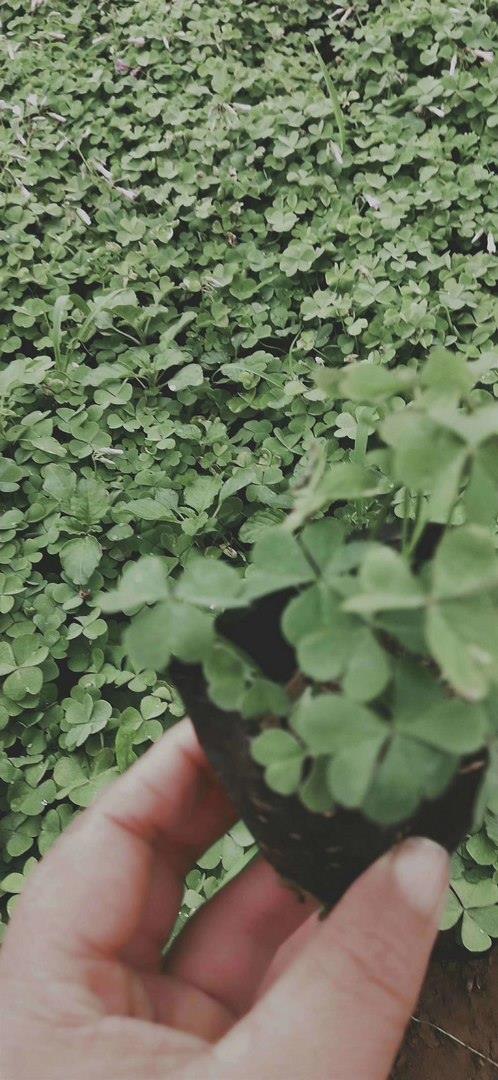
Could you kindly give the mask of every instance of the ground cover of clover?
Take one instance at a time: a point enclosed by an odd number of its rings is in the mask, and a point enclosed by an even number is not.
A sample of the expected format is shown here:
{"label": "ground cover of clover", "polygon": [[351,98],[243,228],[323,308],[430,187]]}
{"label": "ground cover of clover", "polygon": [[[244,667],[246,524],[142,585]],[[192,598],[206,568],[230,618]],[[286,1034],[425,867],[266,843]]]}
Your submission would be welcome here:
{"label": "ground cover of clover", "polygon": [[[160,555],[174,577],[194,552],[221,556],[243,566],[252,543],[289,512],[294,494],[318,458],[331,464],[359,451],[378,420],[374,407],[352,402],[337,412],[316,388],[317,368],[338,368],[354,359],[392,366],[423,358],[434,344],[456,349],[470,362],[496,343],[498,69],[496,59],[496,2],[451,5],[433,0],[398,3],[241,0],[139,0],[125,5],[94,0],[4,0],[1,14],[0,169],[2,230],[0,234],[0,531],[0,888],[3,923],[28,872],[76,812],[183,712],[168,679],[130,668],[121,640],[122,616],[102,614],[95,597],[116,585],[125,564],[144,554]],[[498,816],[488,813],[483,831],[463,843],[454,865],[455,920],[465,909],[466,945],[485,950],[492,939],[472,918],[473,909],[491,908],[485,925],[498,933]],[[247,831],[240,825],[209,853],[188,879],[184,917],[253,854]],[[369,503],[358,503],[358,527],[368,523]],[[489,374],[486,393],[497,397],[498,375]]]}

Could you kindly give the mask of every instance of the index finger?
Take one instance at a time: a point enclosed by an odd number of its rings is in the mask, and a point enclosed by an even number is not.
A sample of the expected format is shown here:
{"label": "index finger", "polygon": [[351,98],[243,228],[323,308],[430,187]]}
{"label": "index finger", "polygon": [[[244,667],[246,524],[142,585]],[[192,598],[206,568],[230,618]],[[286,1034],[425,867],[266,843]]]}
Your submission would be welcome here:
{"label": "index finger", "polygon": [[197,741],[190,720],[178,723],[70,826],[31,875],[17,905],[3,948],[2,964],[11,963],[19,976],[26,967],[32,974],[37,965],[45,977],[63,962],[66,973],[69,958],[95,954],[111,956],[119,954],[136,930],[147,899],[153,861],[159,851],[163,858],[166,876],[164,890],[165,926],[173,926],[181,901],[184,875],[195,861],[234,820],[233,811]]}

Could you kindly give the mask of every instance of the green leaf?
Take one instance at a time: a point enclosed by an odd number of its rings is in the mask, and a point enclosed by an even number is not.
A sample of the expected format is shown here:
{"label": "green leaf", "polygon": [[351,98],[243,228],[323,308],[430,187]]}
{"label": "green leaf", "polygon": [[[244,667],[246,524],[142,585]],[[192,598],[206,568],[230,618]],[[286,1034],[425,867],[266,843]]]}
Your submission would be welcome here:
{"label": "green leaf", "polygon": [[492,941],[491,937],[483,930],[469,913],[465,912],[462,919],[461,931],[462,943],[470,952],[484,952],[491,947]]}
{"label": "green leaf", "polygon": [[306,778],[299,785],[299,798],[306,808],[315,813],[330,813],[333,809],[334,803],[327,786],[327,773],[328,759],[324,757],[319,757],[314,760]]}
{"label": "green leaf", "polygon": [[348,747],[340,751],[331,758],[327,770],[327,782],[331,794],[336,801],[349,808],[359,807],[362,803],[371,784],[379,754],[386,739],[386,732],[380,732],[376,737],[364,740],[359,746]]}
{"label": "green leaf", "polygon": [[488,878],[481,879],[474,882],[462,878],[452,882],[452,888],[465,909],[472,908],[481,908],[491,906],[498,904],[498,885]]}
{"label": "green leaf", "polygon": [[466,842],[466,851],[477,865],[482,866],[494,866],[498,861],[498,847],[485,835],[481,832],[470,837]]}
{"label": "green leaf", "polygon": [[252,756],[257,763],[266,766],[290,758],[303,758],[303,750],[299,743],[293,736],[283,729],[276,727],[267,729],[252,740],[251,747]]}
{"label": "green leaf", "polygon": [[324,693],[316,696],[304,695],[297,704],[291,716],[292,727],[301,738],[309,750],[314,754],[336,753],[341,750],[351,747],[357,747],[365,741],[385,738],[388,728],[372,711],[340,694]]}
{"label": "green leaf", "polygon": [[394,735],[375,775],[372,785],[365,800],[363,808],[366,814],[381,825],[388,825],[407,819],[416,809],[422,799],[435,797],[445,790],[457,767],[458,759],[417,742],[403,735]]}
{"label": "green leaf", "polygon": [[168,640],[173,654],[186,663],[197,663],[203,660],[208,654],[214,640],[214,616],[198,609],[189,604],[185,604],[177,601],[170,601],[165,621],[163,633]]}
{"label": "green leaf", "polygon": [[478,701],[485,697],[490,684],[498,682],[498,627],[496,607],[488,596],[483,596],[475,599],[446,601],[445,604],[429,606],[426,618],[426,640],[432,654],[445,677],[459,694],[470,701]]}
{"label": "green leaf", "polygon": [[354,648],[350,657],[342,683],[345,694],[352,699],[361,702],[367,702],[377,697],[385,688],[391,676],[390,662],[386,653],[370,630],[365,627],[357,634]]}
{"label": "green leaf", "polygon": [[170,390],[175,393],[179,392],[188,388],[200,386],[203,382],[204,377],[202,367],[196,363],[191,363],[184,366],[174,377],[169,380],[167,384]]}
{"label": "green leaf", "polygon": [[0,677],[14,671],[17,665],[17,661],[11,646],[7,641],[0,641]]}
{"label": "green leaf", "polygon": [[219,479],[209,476],[199,476],[196,480],[185,489],[185,501],[187,505],[193,508],[200,513],[211,506],[219,492],[220,488],[220,483]]}
{"label": "green leaf", "polygon": [[397,718],[397,729],[427,744],[456,755],[464,755],[472,753],[482,747],[487,734],[487,719],[485,710],[481,707],[461,701],[450,699],[421,710],[418,716],[404,720]]}
{"label": "green leaf", "polygon": [[265,772],[265,778],[266,782],[271,789],[281,795],[288,796],[296,792],[300,783],[302,772],[302,760],[289,758],[284,760],[276,762],[268,766]]}
{"label": "green leaf", "polygon": [[450,888],[448,891],[446,906],[438,928],[443,931],[451,928],[456,925],[463,913],[463,909],[461,903]]}
{"label": "green leaf", "polygon": [[37,816],[42,813],[46,805],[54,801],[56,794],[56,787],[53,780],[48,779],[34,788],[22,781],[15,783],[12,788],[11,807],[16,812],[21,813],[27,816]]}
{"label": "green leaf", "polygon": [[43,683],[43,675],[40,669],[36,667],[23,667],[16,670],[7,676],[3,685],[3,691],[6,696],[14,701],[22,701],[26,695],[36,696],[41,690]]}
{"label": "green leaf", "polygon": [[345,398],[354,401],[364,401],[369,403],[386,398],[400,392],[404,387],[409,386],[411,377],[409,372],[403,369],[395,371],[366,361],[359,364],[351,366],[341,378],[341,392]]}
{"label": "green leaf", "polygon": [[38,846],[41,856],[45,855],[71,821],[73,817],[73,811],[69,806],[65,805],[49,810],[44,817],[42,827],[38,839]]}
{"label": "green leaf", "polygon": [[228,644],[217,640],[212,647],[204,662],[204,670],[209,686],[209,695],[214,703],[221,709],[240,709],[243,697],[249,678],[249,670],[245,661],[235,648]]}
{"label": "green leaf", "polygon": [[304,584],[312,580],[315,575],[314,570],[295,537],[283,528],[268,529],[253,547],[252,562],[247,571],[245,580],[246,596],[250,599],[296,585]]}
{"label": "green leaf", "polygon": [[152,669],[159,672],[167,666],[171,655],[170,637],[168,632],[169,626],[169,606],[167,601],[158,602],[153,608],[145,608],[135,616],[124,634],[124,642],[125,648],[136,670]]}
{"label": "green leaf", "polygon": [[498,905],[474,909],[469,912],[470,916],[480,929],[493,938],[498,938]]}
{"label": "green leaf", "polygon": [[354,619],[340,611],[340,600],[327,588],[312,586],[299,594],[287,605],[282,620],[282,628],[285,636],[296,648],[298,663],[302,672],[321,682],[337,678],[344,670],[353,652],[361,629]]}
{"label": "green leaf", "polygon": [[460,441],[454,434],[444,430],[436,424],[422,412],[418,412],[414,409],[406,409],[391,413],[382,424],[381,429],[382,436],[387,443],[394,448],[394,478],[412,491],[424,493],[432,491],[436,483],[441,485],[446,474],[450,473],[452,490],[456,492],[458,488],[458,481],[466,460],[466,452]]}
{"label": "green leaf", "polygon": [[32,634],[21,634],[14,640],[14,653],[17,664],[24,667],[27,666],[31,667],[42,663],[47,658],[49,651],[48,646],[43,642],[42,638]]}
{"label": "green leaf", "polygon": [[470,477],[463,498],[466,520],[471,523],[492,528],[496,519],[498,511],[498,487],[495,474],[495,461],[489,469],[488,449],[492,449],[494,455],[496,458],[496,445],[491,447],[487,443],[486,450],[475,457],[471,468]]}
{"label": "green leaf", "polygon": [[304,526],[300,537],[302,546],[309,561],[323,573],[331,569],[340,564],[340,556],[344,552],[345,530],[344,524],[340,521],[335,519],[323,519]]}
{"label": "green leaf", "polygon": [[197,865],[202,869],[208,871],[215,869],[221,863],[222,847],[222,841],[218,840],[202,857],[197,860]]}
{"label": "green leaf", "polygon": [[99,563],[102,557],[102,549],[100,544],[93,536],[87,536],[68,541],[61,550],[60,557],[63,569],[70,581],[77,585],[84,585],[88,582]]}
{"label": "green leaf", "polygon": [[236,569],[217,559],[194,557],[187,566],[177,586],[177,593],[180,598],[191,603],[214,610],[221,610],[241,606],[242,602],[243,582]]}
{"label": "green leaf", "polygon": [[338,462],[327,471],[315,486],[305,486],[296,496],[294,509],[287,519],[288,529],[296,529],[309,518],[339,501],[363,499],[382,493],[389,489],[389,484],[371,469],[352,462]]}
{"label": "green leaf", "polygon": [[146,497],[132,500],[126,504],[126,510],[130,512],[136,519],[153,522],[158,521],[175,521],[177,516],[176,511],[176,499],[173,494],[167,491],[157,492],[154,498],[150,497]]}
{"label": "green leaf", "polygon": [[107,593],[100,593],[98,599],[99,605],[104,612],[111,613],[122,611],[126,612],[140,605],[153,603],[167,598],[169,591],[166,566],[158,556],[144,556],[136,562],[125,567],[117,588]]}
{"label": "green leaf", "polygon": [[4,877],[0,882],[0,890],[6,893],[13,894],[17,894],[21,892],[26,880],[21,873],[13,872]]}
{"label": "green leaf", "polygon": [[265,716],[286,716],[290,706],[290,700],[282,687],[267,679],[259,678],[254,680],[244,695],[241,705],[241,713],[247,719]]}
{"label": "green leaf", "polygon": [[67,510],[68,505],[75,492],[77,478],[75,473],[68,465],[60,464],[48,464],[43,471],[43,489],[53,498],[58,502],[63,504],[63,508]]}
{"label": "green leaf", "polygon": [[486,591],[493,586],[498,585],[498,560],[493,539],[489,531],[477,525],[447,531],[438,547],[433,564],[432,578],[434,593],[440,599],[456,598],[479,592]]}
{"label": "green leaf", "polygon": [[471,369],[462,354],[451,352],[442,346],[435,346],[429,353],[428,358],[421,371],[421,385],[430,389],[435,395],[440,396],[446,401],[453,393],[457,398],[468,395],[474,384],[474,380]]}
{"label": "green leaf", "polygon": [[358,575],[358,592],[349,598],[344,604],[344,610],[366,614],[381,610],[416,609],[424,604],[424,595],[420,584],[412,574],[404,558],[393,549],[380,545],[371,545],[368,549]]}

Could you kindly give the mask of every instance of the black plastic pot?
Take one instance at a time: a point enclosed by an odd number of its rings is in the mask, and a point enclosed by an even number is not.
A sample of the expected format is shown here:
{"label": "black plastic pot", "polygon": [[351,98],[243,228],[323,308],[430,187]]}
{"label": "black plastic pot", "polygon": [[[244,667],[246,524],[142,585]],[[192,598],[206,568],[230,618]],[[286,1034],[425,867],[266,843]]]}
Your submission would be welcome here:
{"label": "black plastic pot", "polygon": [[[408,836],[424,835],[438,841],[450,851],[454,850],[471,825],[473,808],[482,773],[481,768],[462,768],[443,795],[423,805],[414,816],[400,826],[382,827],[368,820],[361,812],[339,809],[331,814],[314,813],[306,809],[296,796],[283,797],[270,790],[265,783],[264,770],[251,758],[250,740],[260,727],[243,719],[236,713],[222,711],[210,701],[201,667],[176,662],[171,669],[171,675],[183,698],[201,744],[241,818],[245,821],[268,860],[284,878],[329,906],[335,903],[350,885],[370,864],[395,843]],[[294,665],[293,655],[279,631],[280,614],[290,595],[281,593],[258,603],[248,610],[223,616],[219,624],[224,635],[252,656],[267,676],[286,684],[292,676]]]}

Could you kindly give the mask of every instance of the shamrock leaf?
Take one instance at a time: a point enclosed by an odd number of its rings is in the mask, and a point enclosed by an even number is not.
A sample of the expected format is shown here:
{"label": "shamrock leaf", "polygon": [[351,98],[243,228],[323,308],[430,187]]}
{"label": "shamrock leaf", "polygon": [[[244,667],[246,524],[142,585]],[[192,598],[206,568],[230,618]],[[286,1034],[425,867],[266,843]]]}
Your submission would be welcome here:
{"label": "shamrock leaf", "polygon": [[191,603],[214,610],[223,610],[242,605],[243,582],[236,569],[217,559],[194,557],[186,568],[177,588],[177,595],[182,599]]}
{"label": "shamrock leaf", "polygon": [[102,548],[98,541],[92,536],[87,536],[68,541],[61,550],[60,556],[63,569],[70,581],[77,585],[84,585],[88,582],[99,563],[102,557]]}
{"label": "shamrock leaf", "polygon": [[120,611],[127,611],[144,604],[151,604],[157,601],[165,599],[169,593],[166,568],[161,559],[156,556],[144,556],[136,562],[125,567],[118,586],[114,589],[105,594],[100,594],[98,601],[102,611],[109,613]]}
{"label": "shamrock leaf", "polygon": [[426,634],[427,642],[444,675],[457,691],[470,700],[478,700],[486,695],[490,685],[498,682],[498,609],[492,592],[498,582],[498,561],[492,537],[480,526],[469,526],[448,533],[438,548],[434,562],[432,576],[433,598],[426,615]]}
{"label": "shamrock leaf", "polygon": [[66,749],[73,750],[85,743],[87,739],[105,728],[112,713],[112,706],[106,701],[102,699],[95,701],[89,693],[80,693],[78,697],[74,696],[65,700],[64,704],[64,715],[61,723],[62,729],[65,733],[64,744]]}
{"label": "shamrock leaf", "polygon": [[0,647],[0,674],[6,675],[3,685],[3,693],[14,702],[22,701],[26,696],[36,696],[40,691],[43,684],[43,674],[40,667],[48,655],[49,650],[41,638],[30,634],[24,634],[14,639],[11,647],[7,642],[3,642]]}
{"label": "shamrock leaf", "polygon": [[265,779],[270,788],[282,795],[291,795],[297,788],[301,778],[304,756],[304,752],[298,741],[290,734],[280,729],[268,729],[255,738],[252,743],[252,755],[257,762],[265,767]]}
{"label": "shamrock leaf", "polygon": [[357,590],[343,605],[345,611],[365,614],[381,611],[418,608],[424,605],[425,599],[421,585],[414,576],[404,558],[393,549],[377,544],[369,546],[359,570],[357,582]]}

